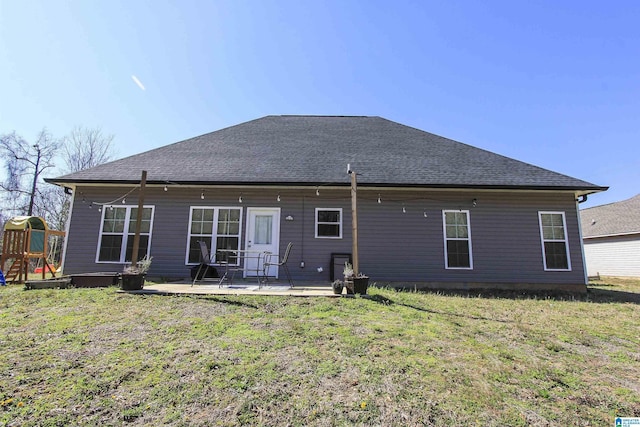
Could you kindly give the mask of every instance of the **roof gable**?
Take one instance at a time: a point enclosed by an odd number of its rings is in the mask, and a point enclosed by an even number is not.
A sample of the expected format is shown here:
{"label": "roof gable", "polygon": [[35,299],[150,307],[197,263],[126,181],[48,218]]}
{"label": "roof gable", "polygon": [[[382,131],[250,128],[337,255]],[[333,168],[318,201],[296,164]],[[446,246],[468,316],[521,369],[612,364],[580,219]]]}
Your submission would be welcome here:
{"label": "roof gable", "polygon": [[640,194],[629,199],[613,203],[584,209],[580,211],[583,238],[630,234],[640,233]]}
{"label": "roof gable", "polygon": [[48,181],[59,183],[88,182],[137,182],[142,168],[148,171],[149,182],[165,182],[211,184],[346,184],[349,180],[345,170],[348,163],[359,173],[359,185],[446,187],[539,188],[559,188],[591,192],[605,189],[592,184],[430,133],[378,117],[332,116],[267,116],[258,119],[189,139]]}

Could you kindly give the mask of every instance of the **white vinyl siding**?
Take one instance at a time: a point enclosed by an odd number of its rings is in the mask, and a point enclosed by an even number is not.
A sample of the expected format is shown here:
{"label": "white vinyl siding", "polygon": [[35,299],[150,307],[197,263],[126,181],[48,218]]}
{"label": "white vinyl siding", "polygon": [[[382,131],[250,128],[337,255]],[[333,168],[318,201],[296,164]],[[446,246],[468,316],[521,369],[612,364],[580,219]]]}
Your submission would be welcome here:
{"label": "white vinyl siding", "polygon": [[[137,206],[121,205],[119,206],[103,206],[100,235],[96,257],[96,263],[120,263],[131,262],[138,208]],[[154,206],[144,206],[141,225],[139,249],[137,259],[140,259],[149,253],[153,226]]]}
{"label": "white vinyl siding", "polygon": [[600,238],[592,238],[584,240],[584,249],[588,276],[609,276],[632,277],[640,277],[640,235],[631,235],[629,236],[616,236]]}
{"label": "white vinyl siding", "polygon": [[469,210],[443,210],[443,217],[444,248],[445,258],[445,265],[446,269],[473,269],[473,264],[471,238],[471,233],[469,219]]}
{"label": "white vinyl siding", "polygon": [[315,238],[325,238],[342,239],[342,208],[315,208]]}
{"label": "white vinyl siding", "polygon": [[196,264],[200,262],[201,258],[200,247],[197,241],[204,241],[209,249],[210,254],[216,254],[214,262],[227,261],[233,264],[237,264],[237,258],[226,253],[217,253],[218,250],[225,249],[236,250],[240,249],[242,216],[242,208],[232,207],[211,207],[193,206],[190,211],[188,240],[187,245],[186,264]]}
{"label": "white vinyl siding", "polygon": [[542,252],[545,271],[570,271],[571,267],[568,242],[566,230],[567,230],[565,216],[564,212],[539,212],[540,236],[541,236]]}

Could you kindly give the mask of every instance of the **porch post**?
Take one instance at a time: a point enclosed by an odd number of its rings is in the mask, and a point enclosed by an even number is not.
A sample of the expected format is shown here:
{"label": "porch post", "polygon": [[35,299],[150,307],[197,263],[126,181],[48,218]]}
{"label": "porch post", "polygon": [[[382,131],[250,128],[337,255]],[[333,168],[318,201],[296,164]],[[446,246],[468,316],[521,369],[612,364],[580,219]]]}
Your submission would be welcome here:
{"label": "porch post", "polygon": [[348,167],[348,172],[351,178],[351,194],[352,216],[352,249],[353,267],[354,275],[357,276],[359,272],[358,242],[358,233],[357,210],[357,188],[356,171],[351,170],[350,165]]}
{"label": "porch post", "polygon": [[148,171],[144,170],[142,171],[140,189],[138,203],[138,208],[136,220],[136,227],[134,237],[132,253],[132,260],[131,265],[134,266],[138,263],[138,255],[140,239],[140,232],[142,220],[144,201],[147,172]]}

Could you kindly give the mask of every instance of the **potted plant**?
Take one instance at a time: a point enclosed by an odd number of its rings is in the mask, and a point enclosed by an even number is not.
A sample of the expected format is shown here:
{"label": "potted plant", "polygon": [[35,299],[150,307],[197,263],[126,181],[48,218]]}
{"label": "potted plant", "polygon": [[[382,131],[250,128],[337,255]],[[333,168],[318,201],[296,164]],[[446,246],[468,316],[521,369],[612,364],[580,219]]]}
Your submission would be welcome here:
{"label": "potted plant", "polygon": [[355,274],[352,264],[346,262],[343,272],[345,279],[344,284],[347,289],[347,294],[366,294],[367,292],[369,277],[361,273]]}
{"label": "potted plant", "polygon": [[359,294],[366,295],[367,293],[368,285],[369,281],[369,277],[363,274],[364,273],[360,273],[355,277],[353,279],[354,294]]}
{"label": "potted plant", "polygon": [[346,293],[351,295],[354,294],[353,280],[354,272],[353,268],[351,263],[347,262],[345,262],[345,266],[343,270],[344,282],[344,287],[346,287]]}
{"label": "potted plant", "polygon": [[344,284],[341,280],[337,279],[338,280],[335,280],[332,284],[333,293],[338,295],[342,294],[344,286]]}
{"label": "potted plant", "polygon": [[152,257],[146,254],[144,258],[143,258],[134,265],[130,265],[126,267],[121,275],[121,290],[142,290],[144,283],[146,274],[151,265]]}

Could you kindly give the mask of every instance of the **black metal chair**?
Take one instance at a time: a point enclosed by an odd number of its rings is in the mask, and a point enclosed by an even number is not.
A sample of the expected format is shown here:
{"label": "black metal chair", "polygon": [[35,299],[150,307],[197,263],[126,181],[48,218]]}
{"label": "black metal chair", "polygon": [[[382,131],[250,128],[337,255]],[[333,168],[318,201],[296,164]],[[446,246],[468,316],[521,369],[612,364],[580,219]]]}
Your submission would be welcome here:
{"label": "black metal chair", "polygon": [[[196,273],[193,281],[192,286],[200,279],[204,280],[207,274],[210,267],[214,267],[214,259],[213,254],[210,254],[207,245],[205,241],[198,241],[200,249],[200,264]],[[202,274],[200,274],[202,270]]]}
{"label": "black metal chair", "polygon": [[284,256],[280,259],[277,254],[267,253],[265,256],[265,260],[263,263],[263,272],[264,282],[268,284],[268,276],[269,268],[272,266],[282,267],[286,274],[289,283],[291,287],[295,287],[294,286],[287,264],[289,257],[293,244],[292,242],[289,242],[285,251]]}

